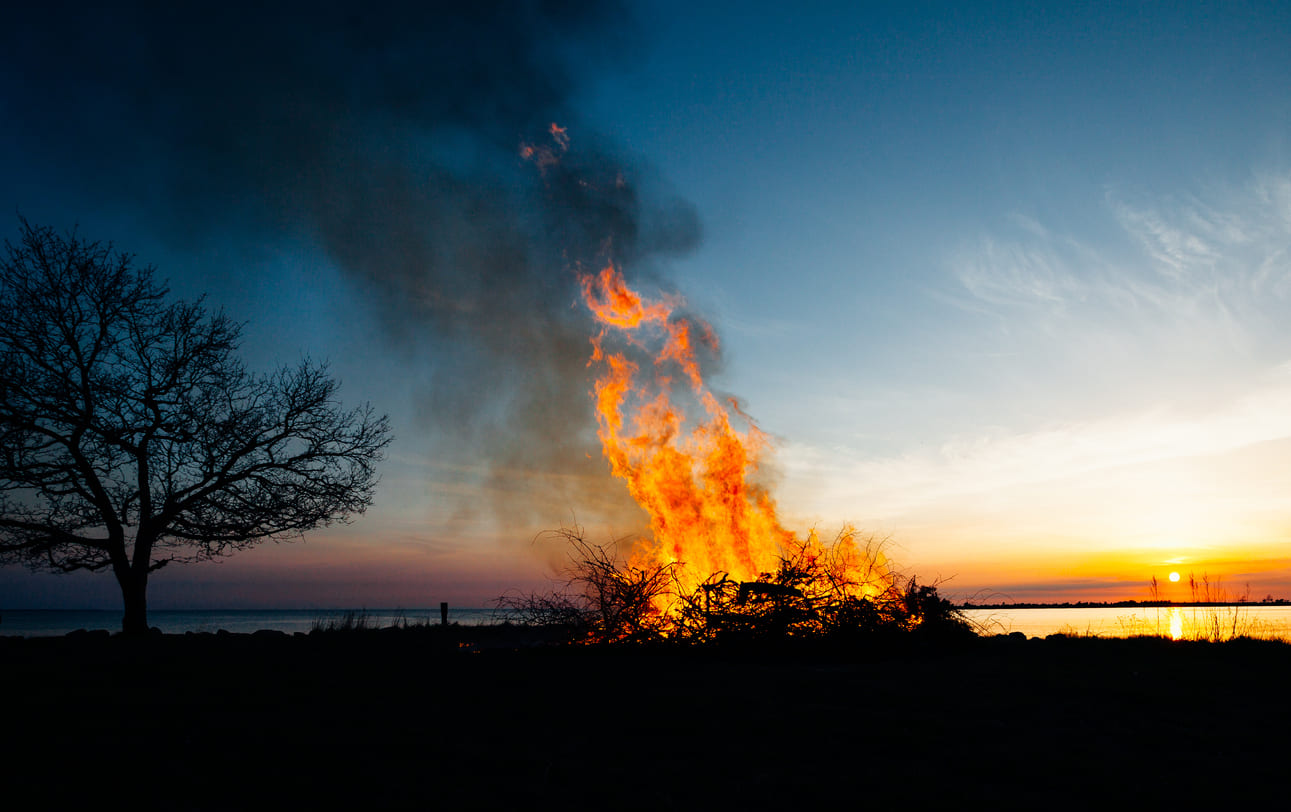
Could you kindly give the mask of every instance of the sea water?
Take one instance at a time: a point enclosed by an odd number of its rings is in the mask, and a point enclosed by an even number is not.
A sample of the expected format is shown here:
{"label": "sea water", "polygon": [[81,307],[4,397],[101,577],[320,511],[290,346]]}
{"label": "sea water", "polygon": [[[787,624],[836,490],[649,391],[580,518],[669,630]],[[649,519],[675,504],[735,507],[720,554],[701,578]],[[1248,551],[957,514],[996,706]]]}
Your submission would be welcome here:
{"label": "sea water", "polygon": [[[149,625],[167,634],[183,634],[187,632],[214,632],[249,633],[261,630],[273,630],[288,633],[306,633],[315,628],[344,625],[348,620],[372,628],[411,624],[439,624],[441,620],[440,608],[411,609],[216,610],[192,611],[153,610],[148,613]],[[0,614],[0,636],[60,636],[77,630],[120,632],[122,617],[121,610],[2,610]],[[448,622],[464,625],[478,625],[502,621],[501,615],[494,609],[449,607]]]}
{"label": "sea water", "polygon": [[964,614],[985,634],[1021,632],[1028,637],[1042,637],[1057,633],[1082,636],[1125,637],[1144,635],[1193,640],[1224,640],[1240,636],[1291,641],[1291,607],[1250,604],[1216,606],[1031,608],[977,609],[964,610]]}
{"label": "sea water", "polygon": [[[1182,639],[1227,639],[1235,635],[1291,641],[1291,607],[1238,604],[1206,607],[1106,607],[994,609],[968,609],[963,613],[984,634],[1020,632],[1031,638],[1057,633],[1085,636],[1122,637],[1138,635],[1152,635]],[[302,634],[330,624],[343,626],[348,618],[370,628],[409,624],[439,624],[441,619],[439,607],[410,609],[346,609],[149,611],[149,624],[167,634],[226,631],[233,633],[249,633],[263,629]],[[0,636],[61,636],[78,629],[120,631],[122,613],[118,610],[4,610],[0,612]],[[449,607],[449,623],[479,625],[500,622],[506,617],[496,609]]]}

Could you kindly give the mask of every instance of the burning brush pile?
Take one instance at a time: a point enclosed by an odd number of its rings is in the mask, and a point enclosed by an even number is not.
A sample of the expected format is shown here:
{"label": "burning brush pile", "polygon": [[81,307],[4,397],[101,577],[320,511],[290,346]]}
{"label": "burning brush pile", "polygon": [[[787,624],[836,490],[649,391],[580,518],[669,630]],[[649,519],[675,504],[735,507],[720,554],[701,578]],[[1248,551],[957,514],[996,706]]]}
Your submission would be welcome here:
{"label": "burning brush pile", "polygon": [[[781,525],[773,497],[757,479],[759,460],[769,447],[769,439],[732,398],[723,402],[704,383],[701,361],[718,355],[718,341],[710,325],[683,312],[680,298],[664,294],[651,298],[630,287],[617,263],[606,260],[597,272],[579,272],[581,299],[592,319],[590,366],[596,370],[593,395],[600,444],[614,476],[625,481],[631,496],[649,517],[649,536],[605,547],[588,542],[579,527],[555,532],[570,545],[566,586],[550,594],[503,599],[501,606],[522,622],[570,627],[583,639],[602,642],[668,640],[709,642],[733,639],[834,637],[867,632],[968,628],[934,589],[893,573],[878,544],[848,528],[826,545],[812,532],[803,539]],[[552,124],[550,146],[524,146],[520,153],[545,177],[561,165],[570,140],[564,129]]]}
{"label": "burning brush pile", "polygon": [[790,641],[863,642],[910,632],[925,636],[960,637],[973,634],[969,623],[931,586],[888,573],[873,539],[861,543],[854,530],[844,530],[832,544],[822,544],[813,532],[806,540],[795,540],[782,550],[773,569],[744,581],[718,570],[694,584],[695,571],[681,561],[653,560],[638,551],[650,544],[638,540],[629,556],[620,556],[618,546],[588,543],[579,528],[565,528],[552,533],[568,542],[570,553],[564,586],[549,593],[506,597],[498,602],[506,617],[523,625],[565,629],[579,643],[646,643],[666,640],[683,644],[774,643]]}
{"label": "burning brush pile", "polygon": [[[723,404],[704,384],[697,352],[704,347],[716,352],[716,338],[710,326],[679,314],[679,300],[649,300],[629,287],[617,266],[608,263],[598,272],[581,276],[583,299],[598,324],[590,364],[599,368],[594,391],[599,438],[614,475],[626,481],[630,494],[649,516],[651,536],[605,547],[588,542],[578,527],[556,531],[571,547],[566,587],[550,594],[503,600],[503,606],[522,622],[566,625],[590,642],[637,642],[666,639],[697,643],[799,638],[837,638],[862,634],[912,630],[964,632],[968,627],[934,588],[894,574],[878,543],[847,527],[830,543],[822,543],[813,530],[804,540],[781,525],[773,498],[754,478],[768,439],[733,400]],[[685,411],[698,411],[701,417],[692,420]]]}

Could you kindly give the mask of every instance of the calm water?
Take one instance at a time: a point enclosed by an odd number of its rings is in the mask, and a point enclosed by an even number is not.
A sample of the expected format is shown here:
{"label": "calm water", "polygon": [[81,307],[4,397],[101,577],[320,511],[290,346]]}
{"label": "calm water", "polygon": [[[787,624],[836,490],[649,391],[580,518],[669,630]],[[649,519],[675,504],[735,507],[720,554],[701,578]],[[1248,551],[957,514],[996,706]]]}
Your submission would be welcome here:
{"label": "calm water", "polygon": [[1238,636],[1291,640],[1291,606],[1234,605],[1234,606],[1149,608],[1137,607],[1103,608],[982,609],[966,610],[965,614],[988,633],[1022,632],[1029,637],[1042,637],[1055,633],[1117,637],[1140,635],[1156,635],[1180,639],[1227,639]]}
{"label": "calm water", "polygon": [[[326,610],[299,610],[149,611],[149,623],[168,634],[225,631],[236,633],[248,633],[263,629],[276,630],[289,633],[308,632],[317,625],[343,622],[348,610],[330,609]],[[5,610],[0,613],[0,636],[59,636],[78,629],[120,631],[121,610]],[[440,609],[365,609],[353,610],[356,615],[366,616],[367,626],[385,627],[405,622],[415,624],[440,622]],[[470,625],[494,622],[496,612],[491,609],[449,607],[449,622]]]}
{"label": "calm water", "polygon": [[[1057,633],[1119,637],[1144,634],[1165,636],[1177,639],[1225,639],[1238,635],[1291,640],[1291,606],[1236,605],[1219,607],[1026,609],[968,610],[964,613],[986,633],[1022,632],[1031,638]],[[343,622],[348,610],[300,610],[150,611],[150,624],[169,634],[224,631],[242,634],[267,629],[290,633],[308,632],[316,626]],[[0,613],[0,636],[59,636],[78,629],[120,631],[120,610],[7,610]],[[436,608],[400,610],[386,609],[352,610],[366,617],[367,626],[383,627],[403,623],[440,623],[440,611]],[[450,607],[449,621],[467,626],[498,622],[502,617],[493,609]]]}

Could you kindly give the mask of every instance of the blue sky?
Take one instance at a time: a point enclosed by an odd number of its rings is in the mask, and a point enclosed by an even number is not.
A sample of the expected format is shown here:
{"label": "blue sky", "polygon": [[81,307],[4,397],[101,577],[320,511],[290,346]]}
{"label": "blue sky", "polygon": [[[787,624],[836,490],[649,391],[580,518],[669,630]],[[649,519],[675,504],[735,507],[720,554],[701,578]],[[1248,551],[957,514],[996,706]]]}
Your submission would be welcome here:
{"label": "blue sky", "polygon": [[726,385],[781,439],[782,507],[801,524],[853,522],[892,538],[902,555],[958,585],[1029,595],[1028,578],[1047,582],[1036,591],[1133,591],[1161,566],[1221,570],[1239,585],[1255,572],[1285,578],[1286,406],[1287,133],[1287,13],[1270,7],[982,4],[956,9],[908,4],[863,8],[807,4],[790,12],[661,14],[665,33],[637,73],[597,101],[617,136],[651,158],[705,216],[705,246],[677,265],[686,295],[721,326],[727,349]]}
{"label": "blue sky", "polygon": [[[535,109],[568,122],[572,153],[595,147],[627,166],[649,208],[642,231],[673,234],[672,212],[693,213],[703,238],[642,252],[636,278],[653,289],[676,292],[718,329],[724,353],[708,380],[741,401],[778,445],[770,466],[784,518],[794,528],[856,526],[891,539],[896,561],[964,596],[984,591],[1018,597],[1142,597],[1149,577],[1182,568],[1222,574],[1234,589],[1291,594],[1291,299],[1290,12],[1275,3],[716,4],[634,3],[559,50],[569,74],[563,95]],[[289,362],[303,352],[330,359],[347,395],[391,413],[398,437],[373,509],[354,526],[158,577],[153,602],[324,605],[480,604],[508,588],[541,583],[556,552],[531,542],[537,532],[574,520],[603,538],[639,529],[607,472],[532,461],[499,439],[512,389],[473,374],[478,357],[434,329],[392,337],[389,312],[314,228],[263,226],[244,202],[228,215],[211,176],[198,175],[193,212],[174,213],[179,163],[150,162],[145,137],[107,111],[98,126],[124,126],[131,149],[91,150],[68,122],[30,100],[44,80],[10,58],[0,63],[4,205],[30,219],[113,241],[157,266],[182,296],[202,294],[250,322],[246,351],[253,364]],[[451,128],[416,130],[425,119],[397,119],[383,132],[377,104],[361,130],[367,152],[419,144],[444,165],[477,167],[494,154]],[[3,571],[3,584],[26,603],[114,599],[105,577],[62,579]],[[464,174],[509,188],[523,167]],[[211,154],[238,150],[237,129],[216,130]],[[465,410],[501,415],[465,430],[448,418]],[[104,182],[127,155],[138,187]],[[481,506],[523,501],[528,492],[545,500],[513,515]],[[167,138],[196,137],[181,126],[151,135],[168,155]],[[265,171],[255,195],[272,199],[279,175]],[[453,73],[416,93],[452,95]],[[174,100],[177,83],[158,90],[159,120]],[[469,277],[474,253],[458,252],[447,261]],[[497,137],[518,145],[535,134],[518,127]],[[336,68],[363,89],[361,64]]]}

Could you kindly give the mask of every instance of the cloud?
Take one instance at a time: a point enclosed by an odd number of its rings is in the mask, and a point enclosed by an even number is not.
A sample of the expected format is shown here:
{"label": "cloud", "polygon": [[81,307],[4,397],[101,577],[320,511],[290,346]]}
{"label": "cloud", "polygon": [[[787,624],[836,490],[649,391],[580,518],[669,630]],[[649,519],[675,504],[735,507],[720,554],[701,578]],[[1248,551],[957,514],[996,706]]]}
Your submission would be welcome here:
{"label": "cloud", "polygon": [[1108,192],[1098,239],[1019,215],[952,254],[946,296],[964,317],[938,327],[937,339],[946,350],[940,387],[889,393],[888,449],[879,454],[864,438],[831,446],[787,443],[782,455],[785,513],[831,524],[852,520],[952,558],[1050,555],[1055,550],[1188,545],[1195,550],[1274,543],[1291,511],[1291,468],[1284,461],[1291,444],[1291,341],[1287,252],[1291,242],[1291,177],[1266,172],[1246,184],[1187,196],[1148,198]]}
{"label": "cloud", "polygon": [[[790,483],[802,475],[838,483],[848,497],[843,509],[860,507],[867,515],[890,520],[947,500],[963,500],[1035,485],[1097,475],[1115,469],[1189,458],[1219,455],[1256,444],[1291,438],[1291,369],[1276,370],[1262,386],[1210,413],[1195,415],[1177,413],[1163,407],[1082,422],[1053,425],[1040,430],[1015,433],[1001,427],[948,438],[932,448],[879,458],[839,456],[843,449],[821,449],[789,445],[782,457]],[[838,505],[829,511],[837,516]]]}
{"label": "cloud", "polygon": [[1108,233],[1125,244],[1070,235],[1020,214],[1007,218],[1015,233],[984,235],[951,258],[951,273],[970,300],[1010,318],[1050,318],[1057,314],[1077,322],[1101,311],[1148,319],[1205,318],[1224,321],[1285,306],[1291,292],[1291,263],[1286,262],[1291,236],[1291,176],[1263,172],[1241,187],[1212,190],[1207,195],[1132,201],[1115,189],[1108,191],[1104,206],[1116,228]]}

